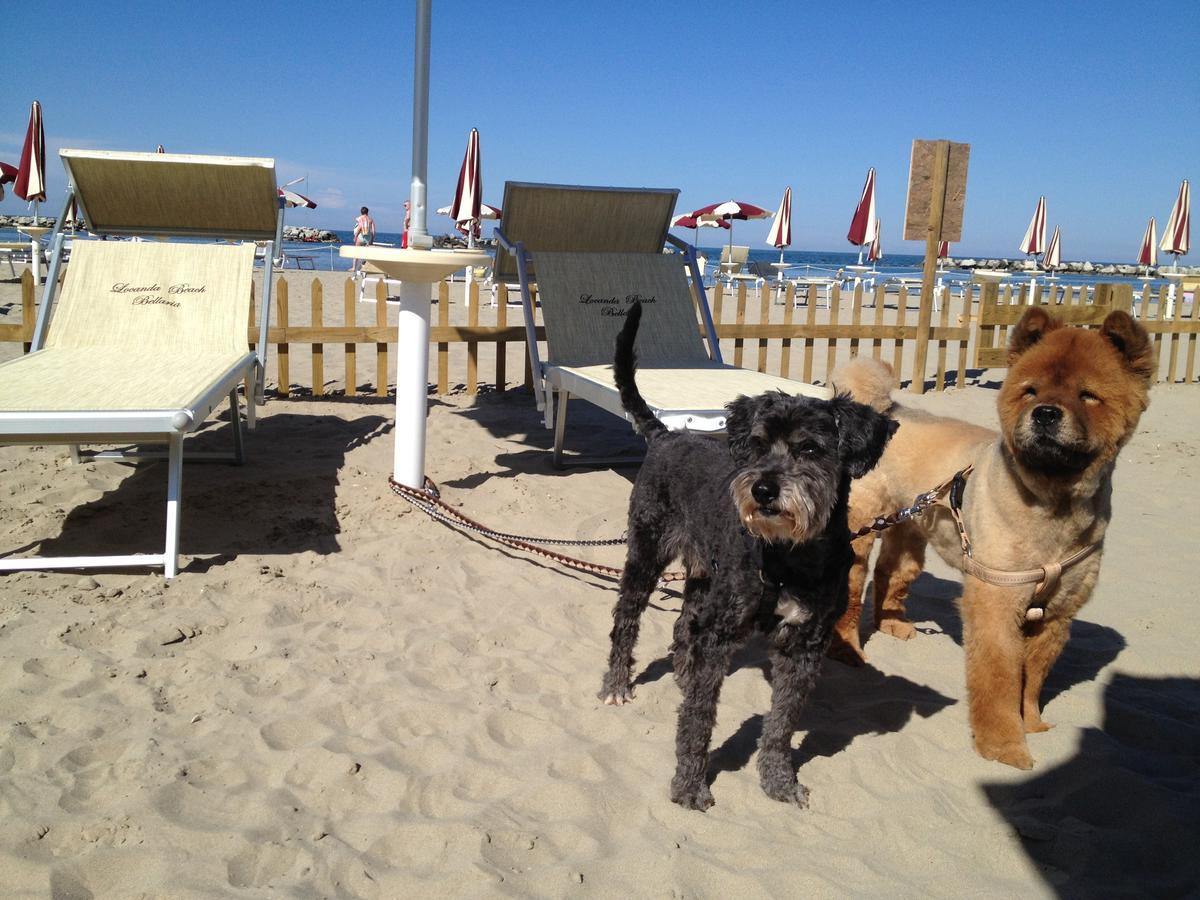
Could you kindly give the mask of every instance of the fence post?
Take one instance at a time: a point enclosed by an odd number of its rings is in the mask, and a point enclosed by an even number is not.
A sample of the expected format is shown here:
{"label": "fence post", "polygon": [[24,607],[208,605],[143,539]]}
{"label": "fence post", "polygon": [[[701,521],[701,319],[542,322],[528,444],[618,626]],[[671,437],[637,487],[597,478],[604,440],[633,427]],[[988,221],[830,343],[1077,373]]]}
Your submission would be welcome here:
{"label": "fence post", "polygon": [[[356,358],[356,345],[353,341],[344,345],[345,353],[345,391],[347,397],[357,393]],[[344,283],[344,312],[345,324],[352,328],[356,327],[356,316],[357,306],[356,285],[353,279],[347,278]]]}

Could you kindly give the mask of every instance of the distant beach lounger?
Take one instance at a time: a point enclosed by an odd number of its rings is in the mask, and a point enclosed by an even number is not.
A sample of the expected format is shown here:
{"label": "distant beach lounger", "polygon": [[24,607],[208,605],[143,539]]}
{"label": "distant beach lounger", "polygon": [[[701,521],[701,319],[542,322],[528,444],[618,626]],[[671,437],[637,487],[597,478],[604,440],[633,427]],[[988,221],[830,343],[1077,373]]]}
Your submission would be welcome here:
{"label": "distant beach lounger", "polygon": [[[670,429],[715,433],[725,430],[726,405],[741,395],[755,395],[770,390],[829,398],[829,389],[724,364],[705,292],[692,293],[691,283],[700,284],[694,248],[667,235],[677,190],[580,187],[508,182],[504,194],[505,219],[497,234],[496,278],[516,276],[521,288],[535,393],[547,427],[555,428],[554,463],[562,466],[568,399],[578,397],[625,418],[611,368],[616,338],[632,299],[641,298],[645,311],[637,339],[639,389],[656,416]],[[530,287],[535,276],[544,317],[546,360],[540,359]],[[693,277],[688,277],[678,255],[661,252],[667,240],[682,251]]]}
{"label": "distant beach lounger", "polygon": [[[166,545],[161,553],[78,557],[0,558],[0,570],[161,566],[167,578],[177,574],[184,436],[197,430],[226,397],[231,406],[233,452],[218,456],[241,463],[243,450],[237,385],[253,379],[256,387],[246,396],[248,425],[253,429],[255,400],[261,401],[271,294],[271,267],[264,266],[258,351],[250,350],[247,338],[256,245],[132,240],[77,241],[58,294],[65,236],[57,232],[29,355],[0,364],[0,442],[7,444],[69,444],[76,459],[82,444],[167,444]],[[281,225],[273,160],[167,154],[61,150],[71,188],[61,221],[75,196],[90,233],[121,236],[163,235],[264,241],[264,258],[272,258]],[[164,454],[122,450],[88,454],[88,458],[160,457]]]}

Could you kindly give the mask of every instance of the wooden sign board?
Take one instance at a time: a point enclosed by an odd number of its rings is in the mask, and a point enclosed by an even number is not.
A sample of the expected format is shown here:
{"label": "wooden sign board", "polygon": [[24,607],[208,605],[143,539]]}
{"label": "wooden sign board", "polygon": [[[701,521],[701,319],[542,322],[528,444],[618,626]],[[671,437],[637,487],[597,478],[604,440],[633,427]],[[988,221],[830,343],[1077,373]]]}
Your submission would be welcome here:
{"label": "wooden sign board", "polygon": [[937,145],[943,143],[948,145],[948,165],[945,177],[945,200],[939,240],[958,242],[961,238],[970,144],[944,141],[913,140],[904,231],[904,240],[927,240],[934,184],[940,180],[934,171]]}

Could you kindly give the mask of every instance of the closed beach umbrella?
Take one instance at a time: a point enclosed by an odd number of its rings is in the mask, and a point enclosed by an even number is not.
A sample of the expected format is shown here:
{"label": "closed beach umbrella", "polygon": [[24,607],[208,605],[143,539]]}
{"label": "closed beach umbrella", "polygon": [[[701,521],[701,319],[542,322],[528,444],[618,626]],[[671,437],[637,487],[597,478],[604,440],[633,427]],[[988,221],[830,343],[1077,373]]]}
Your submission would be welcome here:
{"label": "closed beach umbrella", "polygon": [[1060,230],[1057,225],[1043,255],[1042,264],[1044,268],[1051,271],[1057,268],[1061,262],[1060,237]]}
{"label": "closed beach umbrella", "polygon": [[0,162],[0,199],[4,198],[4,185],[14,183],[18,174],[18,168],[6,163]]}
{"label": "closed beach umbrella", "polygon": [[791,245],[792,240],[791,229],[791,190],[790,186],[786,188],[767,239],[768,244],[780,249],[780,263],[783,264],[783,250]]}
{"label": "closed beach umbrella", "polygon": [[949,255],[949,241],[942,240],[939,245],[938,254],[938,259],[946,259]]}
{"label": "closed beach umbrella", "polygon": [[165,149],[162,144],[158,144],[155,152],[159,154],[165,154]]}
{"label": "closed beach umbrella", "polygon": [[869,169],[860,200],[855,210],[847,237],[850,243],[859,247],[859,265],[862,261],[863,248],[868,246],[876,239],[877,218],[875,202],[875,171],[873,167]]}
{"label": "closed beach umbrella", "polygon": [[1157,253],[1157,238],[1155,217],[1151,217],[1143,237],[1137,261],[1138,264],[1148,268],[1158,266]]}
{"label": "closed beach umbrella", "polygon": [[868,253],[868,261],[874,263],[883,257],[881,245],[881,224],[879,219],[875,220],[875,235],[870,245]]}
{"label": "closed beach umbrella", "polygon": [[1188,254],[1190,246],[1190,189],[1189,182],[1185,179],[1182,184],[1165,229],[1160,247],[1165,252],[1170,253],[1176,256],[1176,266],[1178,263],[1178,256]]}
{"label": "closed beach umbrella", "polygon": [[454,200],[451,207],[451,216],[468,236],[468,247],[474,247],[474,241],[480,230],[481,210],[482,203],[481,164],[478,129],[472,128],[469,135],[467,147],[461,167]]}
{"label": "closed beach umbrella", "polygon": [[45,172],[45,148],[41,103],[35,100],[32,104],[30,116],[14,187],[14,191],[18,197],[34,203],[34,224],[37,225],[37,203],[46,200]]}
{"label": "closed beach umbrella", "polygon": [[1035,212],[1019,247],[1020,252],[1031,256],[1035,256],[1043,252],[1046,246],[1046,205],[1045,196],[1040,196]]}
{"label": "closed beach umbrella", "polygon": [[691,216],[698,220],[721,220],[730,224],[730,247],[732,247],[732,220],[742,220],[763,219],[771,217],[770,211],[749,203],[733,200],[711,204],[692,211]]}

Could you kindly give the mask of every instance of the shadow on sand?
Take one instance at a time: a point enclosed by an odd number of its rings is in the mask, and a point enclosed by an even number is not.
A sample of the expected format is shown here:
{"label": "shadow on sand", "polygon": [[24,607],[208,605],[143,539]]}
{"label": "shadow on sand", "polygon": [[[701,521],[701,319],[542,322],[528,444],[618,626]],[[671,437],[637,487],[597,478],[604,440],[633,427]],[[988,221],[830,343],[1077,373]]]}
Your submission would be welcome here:
{"label": "shadow on sand", "polygon": [[[339,527],[335,505],[337,481],[347,453],[392,430],[388,419],[375,415],[346,420],[338,417],[288,413],[263,417],[254,431],[245,433],[246,464],[184,462],[180,553],[194,557],[184,570],[201,571],[241,553],[293,554],[309,550],[324,554],[337,551]],[[36,544],[39,555],[56,556],[161,552],[165,525],[166,461],[133,463],[95,461],[96,471],[110,467],[130,473],[100,497],[67,510],[60,535]],[[191,452],[227,452],[233,443],[227,414],[184,443]],[[103,474],[106,487],[118,475]]]}
{"label": "shadow on sand", "polygon": [[1027,853],[1051,889],[1068,898],[1129,896],[1194,897],[1200,890],[1200,716],[1200,678],[1145,678],[1117,673],[1104,692],[1105,717],[1101,729],[1084,729],[1077,754],[1065,763],[1018,784],[988,784],[983,787],[990,802],[1018,832]]}

